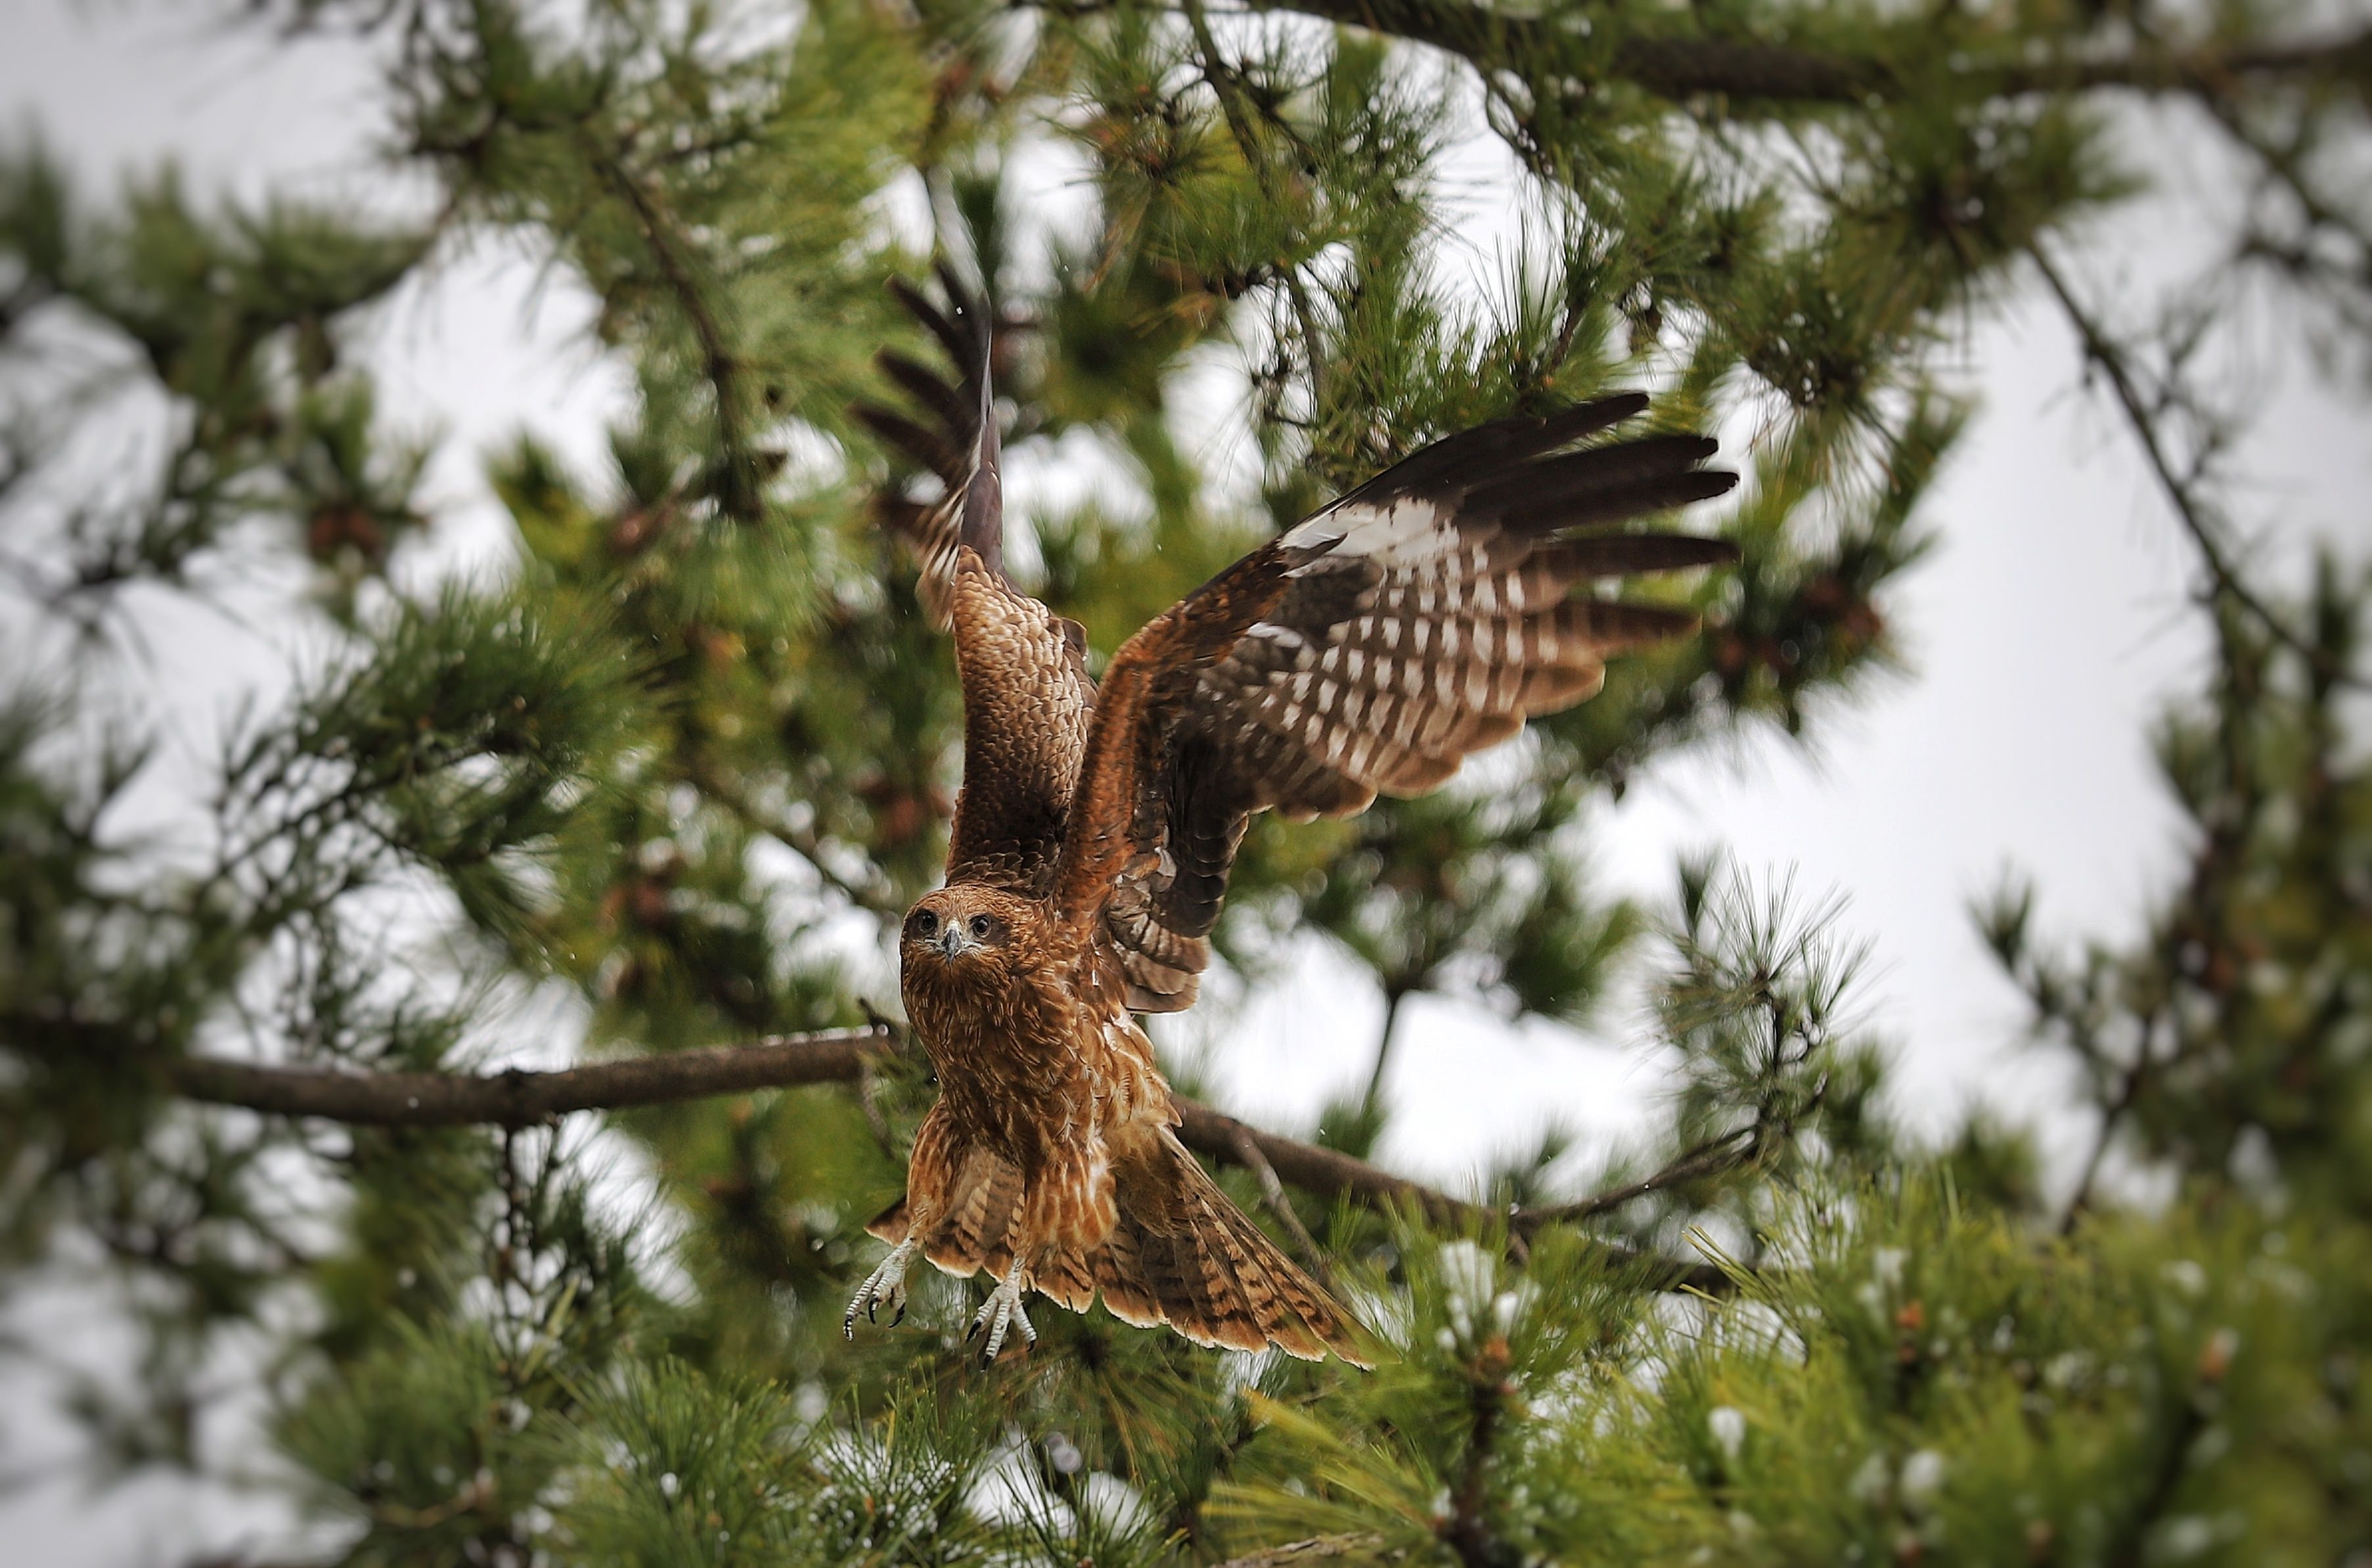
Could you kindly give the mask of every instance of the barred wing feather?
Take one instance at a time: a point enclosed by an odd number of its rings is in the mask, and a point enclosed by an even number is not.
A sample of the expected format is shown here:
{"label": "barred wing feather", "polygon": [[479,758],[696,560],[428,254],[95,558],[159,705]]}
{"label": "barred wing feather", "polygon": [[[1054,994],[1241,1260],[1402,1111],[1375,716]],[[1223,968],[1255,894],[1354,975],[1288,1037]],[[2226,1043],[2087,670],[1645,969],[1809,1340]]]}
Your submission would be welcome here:
{"label": "barred wing feather", "polygon": [[[1695,618],[1673,610],[1574,596],[1583,581],[1728,562],[1736,552],[1726,540],[1662,533],[1591,532],[1726,493],[1736,476],[1701,467],[1715,444],[1696,436],[1656,436],[1569,449],[1644,409],[1645,398],[1622,395],[1548,417],[1505,420],[1436,444],[1316,513],[1190,597],[1116,656],[1104,689],[1129,684],[1139,697],[1094,720],[1130,727],[1130,744],[1090,745],[1065,846],[1063,897],[1099,904],[1138,1010],[1174,1011],[1192,1004],[1236,852],[1250,814],[1272,807],[1296,819],[1355,814],[1380,794],[1419,796],[1449,780],[1467,755],[1514,736],[1530,715],[1559,710],[1596,694],[1609,654],[1693,631]],[[1123,832],[1095,816],[1125,811]]]}

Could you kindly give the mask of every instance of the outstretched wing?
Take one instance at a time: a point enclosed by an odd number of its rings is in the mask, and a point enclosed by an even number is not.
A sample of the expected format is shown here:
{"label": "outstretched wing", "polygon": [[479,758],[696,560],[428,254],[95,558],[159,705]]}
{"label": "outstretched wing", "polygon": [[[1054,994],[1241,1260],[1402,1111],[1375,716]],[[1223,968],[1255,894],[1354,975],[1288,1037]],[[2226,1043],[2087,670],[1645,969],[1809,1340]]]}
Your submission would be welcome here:
{"label": "outstretched wing", "polygon": [[1736,475],[1703,468],[1715,443],[1694,436],[1656,436],[1570,448],[1643,411],[1645,398],[1624,394],[1546,417],[1507,419],[1437,442],[1335,502],[1230,567],[1134,636],[1107,668],[1054,889],[1066,919],[1101,919],[1120,948],[1134,1009],[1168,1012],[1192,1004],[1239,840],[1251,813],[1272,807],[1296,818],[1355,814],[1380,794],[1419,796],[1450,779],[1467,755],[1515,735],[1529,715],[1564,708],[1597,693],[1608,654],[1693,630],[1695,618],[1673,610],[1573,596],[1582,581],[1727,562],[1737,554],[1727,541],[1681,535],[1610,531],[1631,519],[1722,494]]}
{"label": "outstretched wing", "polygon": [[922,500],[889,493],[882,502],[884,522],[912,547],[920,563],[919,595],[935,625],[953,633],[965,706],[965,767],[951,834],[948,880],[985,882],[1037,895],[1048,885],[1076,785],[1093,699],[1082,628],[1016,589],[1003,573],[1000,454],[990,366],[991,336],[987,314],[946,268],[939,274],[951,306],[946,312],[901,279],[890,286],[924,327],[944,345],[957,372],[956,381],[895,350],[882,350],[876,362],[913,400],[921,416],[877,405],[859,405],[854,414],[887,444],[910,457],[938,480],[938,494]]}

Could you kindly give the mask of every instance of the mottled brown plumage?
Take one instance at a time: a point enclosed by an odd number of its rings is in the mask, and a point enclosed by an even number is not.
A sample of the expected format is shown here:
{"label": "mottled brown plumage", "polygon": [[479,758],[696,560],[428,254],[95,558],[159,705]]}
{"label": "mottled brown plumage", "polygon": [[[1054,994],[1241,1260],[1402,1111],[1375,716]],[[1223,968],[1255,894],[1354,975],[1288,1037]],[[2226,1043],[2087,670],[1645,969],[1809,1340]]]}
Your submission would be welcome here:
{"label": "mottled brown plumage", "polygon": [[942,1094],[917,1133],[904,1199],[871,1228],[894,1246],[848,1310],[902,1309],[904,1269],[916,1255],[959,1277],[985,1269],[999,1282],[977,1319],[993,1360],[1011,1327],[1034,1339],[1022,1304],[1032,1290],[1081,1311],[1099,1295],[1124,1322],[1169,1326],[1199,1343],[1361,1360],[1357,1325],[1229,1202],[1174,1136],[1178,1115],[1134,1012],[1176,1011],[1192,1003],[1235,853],[1253,812],[1335,817],[1443,784],[1469,755],[1599,690],[1606,655],[1693,629],[1681,612],[1573,595],[1582,581],[1732,560],[1727,542],[1681,535],[1610,531],[1631,519],[1722,494],[1735,476],[1703,468],[1711,440],[1670,435],[1582,445],[1645,410],[1643,396],[1610,396],[1548,416],[1503,419],[1429,446],[1256,550],[1137,633],[1092,682],[1080,628],[1015,588],[1004,575],[998,444],[983,314],[945,273],[948,312],[901,284],[901,298],[951,354],[956,382],[895,353],[881,362],[924,417],[865,407],[858,417],[940,479],[933,502],[892,501],[889,522],[916,551],[926,611],[953,634],[965,703],[965,773],[951,837],[947,885],[914,906],[901,935],[901,995],[936,1069]]}

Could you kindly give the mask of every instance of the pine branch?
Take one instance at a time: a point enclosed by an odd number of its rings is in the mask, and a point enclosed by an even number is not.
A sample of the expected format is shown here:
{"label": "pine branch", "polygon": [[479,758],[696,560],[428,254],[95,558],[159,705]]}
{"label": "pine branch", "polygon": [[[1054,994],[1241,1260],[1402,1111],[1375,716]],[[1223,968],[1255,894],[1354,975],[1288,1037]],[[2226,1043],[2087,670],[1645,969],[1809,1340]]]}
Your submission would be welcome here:
{"label": "pine branch", "polygon": [[[1245,107],[1251,95],[1246,90],[1240,73],[1222,53],[1209,28],[1201,0],[1184,0],[1184,9],[1191,26],[1204,78],[1216,98],[1238,150],[1268,202],[1282,205],[1284,198],[1276,189],[1269,161],[1253,133]],[[1309,386],[1311,420],[1314,426],[1322,417],[1326,369],[1316,314],[1297,266],[1286,260],[1278,263],[1278,276],[1298,326],[1305,351],[1305,370]]]}
{"label": "pine branch", "polygon": [[737,522],[754,522],[759,517],[758,459],[748,447],[741,406],[740,366],[719,319],[704,295],[686,253],[691,242],[671,221],[657,197],[626,165],[623,154],[609,155],[586,135],[582,150],[599,175],[628,206],[654,261],[699,343],[703,374],[710,386],[722,470],[715,491],[719,506]]}
{"label": "pine branch", "polygon": [[1320,1561],[1356,1553],[1370,1553],[1383,1546],[1386,1538],[1378,1531],[1356,1531],[1302,1539],[1231,1559],[1218,1564],[1216,1568],[1288,1568],[1288,1565]]}
{"label": "pine branch", "polygon": [[886,880],[861,881],[843,875],[831,865],[822,834],[801,829],[784,817],[766,811],[722,771],[695,759],[685,766],[686,779],[751,829],[773,839],[801,856],[822,881],[857,907],[889,921],[902,919],[905,906]]}
{"label": "pine branch", "polygon": [[[896,1051],[898,1034],[886,1026],[773,1037],[751,1044],[680,1051],[551,1071],[513,1070],[485,1074],[435,1073],[358,1074],[186,1056],[162,1064],[162,1077],[174,1092],[192,1100],[283,1115],[384,1127],[521,1126],[575,1111],[615,1109],[818,1084],[860,1081],[870,1061]],[[1464,1202],[1342,1153],[1265,1132],[1203,1104],[1180,1098],[1179,1136],[1191,1149],[1215,1160],[1247,1166],[1256,1153],[1274,1178],[1321,1197],[1353,1200],[1374,1208],[1409,1208],[1438,1225],[1506,1226],[1518,1235],[1601,1212],[1624,1199],[1593,1199],[1549,1208],[1504,1210]],[[1610,1261],[1651,1265],[1662,1271],[1658,1287],[1726,1295],[1735,1283],[1715,1265],[1664,1260],[1606,1242]]]}

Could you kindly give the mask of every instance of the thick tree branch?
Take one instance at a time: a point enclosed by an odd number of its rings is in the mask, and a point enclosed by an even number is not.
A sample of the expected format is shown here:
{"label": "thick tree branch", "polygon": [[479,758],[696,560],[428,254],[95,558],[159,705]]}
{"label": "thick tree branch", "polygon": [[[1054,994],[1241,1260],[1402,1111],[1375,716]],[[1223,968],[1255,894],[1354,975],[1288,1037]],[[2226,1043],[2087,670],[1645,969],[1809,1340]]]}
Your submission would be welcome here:
{"label": "thick tree branch", "polygon": [[[161,1074],[171,1090],[192,1100],[284,1115],[381,1127],[522,1126],[576,1111],[623,1109],[807,1085],[860,1081],[869,1063],[897,1051],[896,1032],[878,1026],[772,1038],[750,1044],[672,1052],[550,1071],[514,1070],[483,1074],[436,1073],[362,1074],[189,1057],[165,1063]],[[1602,1212],[1614,1204],[1593,1199],[1554,1208],[1502,1210],[1467,1202],[1343,1154],[1268,1132],[1194,1101],[1180,1098],[1179,1135],[1187,1145],[1212,1159],[1252,1167],[1255,1155],[1273,1178],[1315,1194],[1384,1208],[1407,1207],[1441,1225],[1504,1224],[1517,1234]],[[1662,1287],[1727,1294],[1733,1282],[1714,1265],[1657,1259],[1607,1242],[1610,1262],[1660,1268]]]}
{"label": "thick tree branch", "polygon": [[521,1126],[575,1111],[625,1109],[789,1086],[857,1080],[868,1058],[893,1052],[895,1039],[885,1028],[868,1027],[771,1038],[751,1044],[636,1057],[552,1071],[514,1070],[493,1074],[406,1073],[361,1074],[188,1057],[165,1063],[164,1079],[175,1092],[190,1099],[285,1115],[383,1127]]}
{"label": "thick tree branch", "polygon": [[[2366,80],[2372,77],[2372,29],[2343,36],[2277,42],[2181,48],[2138,48],[2109,56],[2037,64],[1970,62],[1967,75],[2001,96],[2107,89],[2221,98],[2241,82]],[[1744,39],[1665,36],[1626,38],[1613,45],[1604,74],[1667,98],[1724,95],[1731,99],[1858,105],[1915,90],[1879,61]],[[1460,0],[1251,0],[1257,10],[1295,12],[1438,47],[1489,68],[1572,46],[1547,23],[1506,16]]]}

